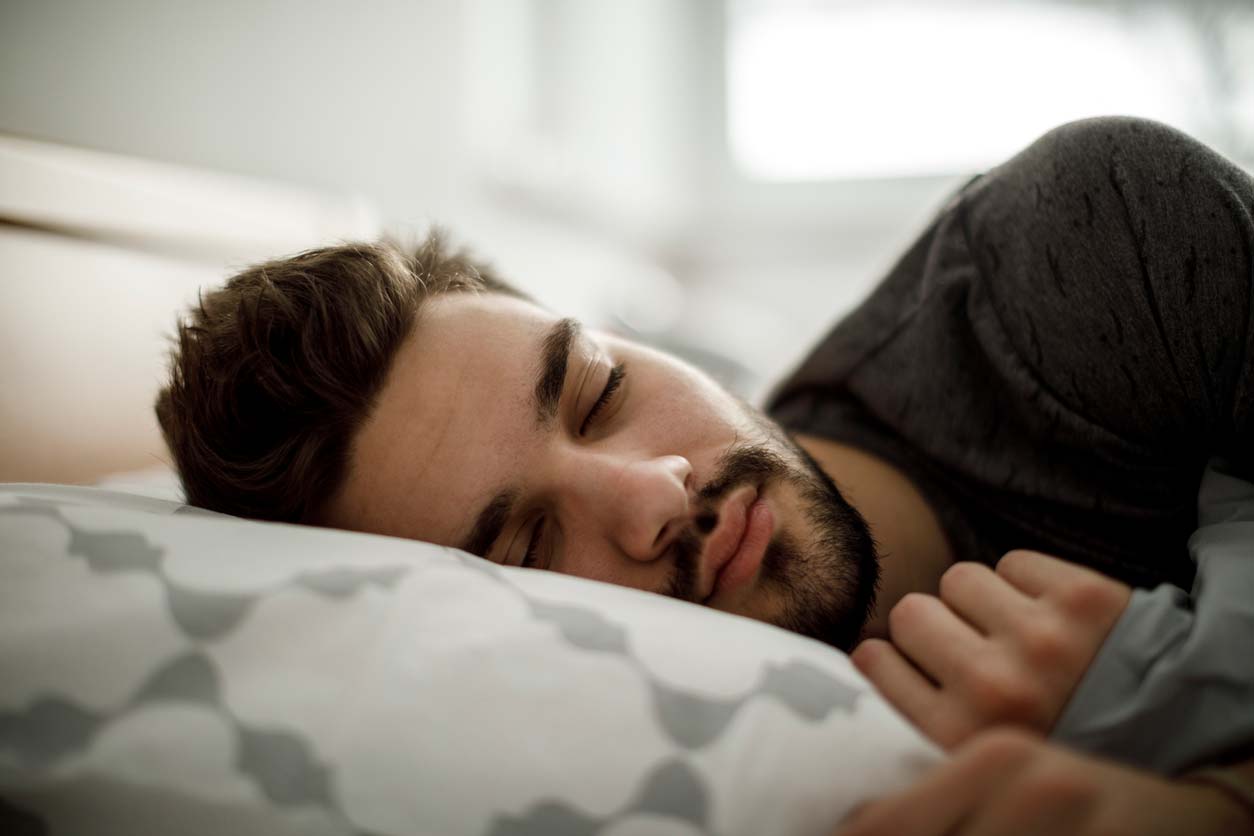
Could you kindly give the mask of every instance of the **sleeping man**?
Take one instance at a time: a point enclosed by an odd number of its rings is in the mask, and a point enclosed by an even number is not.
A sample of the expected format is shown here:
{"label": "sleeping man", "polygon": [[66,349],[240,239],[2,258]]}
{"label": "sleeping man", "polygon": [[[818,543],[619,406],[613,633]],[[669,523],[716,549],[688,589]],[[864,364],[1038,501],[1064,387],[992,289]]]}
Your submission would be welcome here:
{"label": "sleeping man", "polygon": [[958,192],[868,299],[829,333],[759,412],[679,360],[554,315],[515,291],[487,267],[431,238],[414,252],[383,243],[331,247],[252,267],[205,297],[180,328],[171,379],[156,408],[190,503],[231,514],[381,533],[456,546],[498,563],[557,571],[660,593],[779,625],[846,650],[883,695],[954,758],[904,796],[875,802],[847,825],[850,833],[1254,833],[1254,652],[1254,539],[1215,547],[1202,523],[1239,524],[1206,509],[1238,508],[1254,468],[1254,183],[1235,166],[1186,136],[1153,122],[1102,118],[1063,126]]}

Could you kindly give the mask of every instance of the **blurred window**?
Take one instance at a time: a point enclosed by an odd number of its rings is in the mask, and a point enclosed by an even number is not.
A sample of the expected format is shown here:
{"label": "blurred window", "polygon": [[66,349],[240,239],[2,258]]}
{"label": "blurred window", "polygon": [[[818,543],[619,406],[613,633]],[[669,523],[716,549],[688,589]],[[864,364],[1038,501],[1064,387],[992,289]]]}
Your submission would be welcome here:
{"label": "blurred window", "polygon": [[729,0],[726,35],[727,142],[736,168],[750,180],[779,182],[944,175],[982,169],[1001,161],[1056,124],[1087,116],[1116,113],[1149,117],[1172,124],[1247,162],[1254,154],[1254,9],[1250,3],[1014,2],[861,2],[855,0]]}

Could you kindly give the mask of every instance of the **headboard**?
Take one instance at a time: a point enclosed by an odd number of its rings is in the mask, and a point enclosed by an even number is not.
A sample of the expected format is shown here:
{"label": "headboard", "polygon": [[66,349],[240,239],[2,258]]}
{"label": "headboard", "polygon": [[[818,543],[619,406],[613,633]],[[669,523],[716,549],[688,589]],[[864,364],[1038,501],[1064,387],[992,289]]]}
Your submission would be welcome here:
{"label": "headboard", "polygon": [[195,299],[198,288],[220,282],[230,272],[251,262],[338,240],[377,237],[380,224],[362,201],[332,197],[287,186],[0,134],[0,408],[0,481],[89,483],[108,473],[154,467],[168,459],[151,407],[166,366],[167,340],[178,312]]}

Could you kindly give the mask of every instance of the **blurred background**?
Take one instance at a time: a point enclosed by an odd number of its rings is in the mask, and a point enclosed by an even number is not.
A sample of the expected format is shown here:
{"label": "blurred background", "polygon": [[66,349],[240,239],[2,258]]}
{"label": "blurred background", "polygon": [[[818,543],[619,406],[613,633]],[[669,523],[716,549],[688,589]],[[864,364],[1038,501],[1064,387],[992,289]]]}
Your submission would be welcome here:
{"label": "blurred background", "polygon": [[320,244],[389,232],[418,237],[435,221],[552,307],[679,352],[749,398],[758,398],[830,325],[863,297],[953,188],[1063,121],[1109,113],[1142,115],[1174,124],[1249,167],[1254,160],[1254,3],[1249,0],[1003,0],[980,2],[829,0],[373,0],[358,3],[285,0],[0,0],[0,480],[83,481],[165,460],[149,407],[164,370],[164,339],[179,308],[244,264]]}

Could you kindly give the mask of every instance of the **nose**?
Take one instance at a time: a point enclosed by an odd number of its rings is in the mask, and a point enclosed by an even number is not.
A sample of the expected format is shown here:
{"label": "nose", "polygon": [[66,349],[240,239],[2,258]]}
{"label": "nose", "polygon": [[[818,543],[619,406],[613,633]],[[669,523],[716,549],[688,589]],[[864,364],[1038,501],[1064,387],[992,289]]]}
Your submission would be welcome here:
{"label": "nose", "polygon": [[693,470],[689,460],[677,454],[644,459],[623,460],[607,457],[585,470],[581,479],[586,489],[580,492],[591,501],[582,511],[598,521],[604,532],[619,550],[635,560],[650,561],[660,557],[690,519],[694,489]]}

